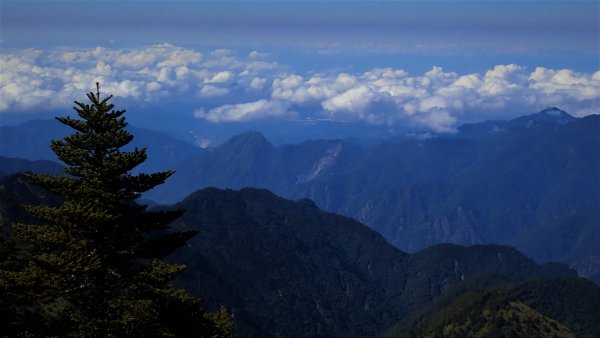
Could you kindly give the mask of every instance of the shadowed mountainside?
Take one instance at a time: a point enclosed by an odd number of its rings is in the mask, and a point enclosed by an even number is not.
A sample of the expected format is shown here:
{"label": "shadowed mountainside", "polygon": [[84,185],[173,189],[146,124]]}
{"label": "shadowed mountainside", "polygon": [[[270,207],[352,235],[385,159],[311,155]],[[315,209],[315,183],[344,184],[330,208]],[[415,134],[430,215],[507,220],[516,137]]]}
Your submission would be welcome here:
{"label": "shadowed mountainside", "polygon": [[[575,272],[560,264],[538,265],[511,247],[489,245],[466,247],[448,244],[435,246],[413,255],[402,252],[389,244],[378,234],[354,220],[319,210],[310,200],[290,201],[276,196],[266,190],[246,189],[239,191],[211,189],[196,192],[173,208],[185,208],[187,213],[172,226],[200,231],[186,246],[171,257],[188,265],[188,271],[176,282],[200,298],[210,310],[225,306],[233,314],[237,331],[241,337],[295,336],[316,337],[375,336],[423,307],[454,286],[486,272],[502,274],[517,282],[534,277],[575,277]],[[20,204],[57,203],[56,197],[45,195],[17,174],[3,179],[0,184],[0,213],[4,229],[9,221],[23,217],[19,210]],[[588,316],[576,323],[586,328]]]}
{"label": "shadowed mountainside", "polygon": [[176,227],[197,229],[200,233],[173,257],[189,264],[189,271],[177,282],[202,299],[210,309],[224,305],[233,311],[238,331],[244,336],[374,336],[442,294],[444,290],[470,277],[486,272],[504,274],[517,281],[539,276],[575,276],[574,272],[559,264],[538,265],[511,247],[488,245],[468,247],[446,244],[432,247],[413,255],[406,254],[387,243],[381,236],[359,223],[345,217],[321,211],[307,199],[294,202],[280,198],[265,190],[249,189],[235,191],[210,188],[195,193],[174,207],[186,209],[184,216],[176,222]]}

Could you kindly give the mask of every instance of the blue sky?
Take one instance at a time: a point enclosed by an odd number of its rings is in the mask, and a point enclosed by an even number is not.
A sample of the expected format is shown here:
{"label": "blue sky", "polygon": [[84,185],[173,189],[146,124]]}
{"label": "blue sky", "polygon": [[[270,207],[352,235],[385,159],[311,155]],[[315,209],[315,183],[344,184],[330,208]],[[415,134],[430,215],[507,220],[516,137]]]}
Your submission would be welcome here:
{"label": "blue sky", "polygon": [[577,116],[598,113],[600,80],[600,4],[596,1],[385,1],[229,1],[213,2],[191,1],[1,1],[0,33],[2,90],[0,94],[0,116],[33,114],[67,107],[100,80],[106,88],[131,109],[161,111],[165,114],[177,114],[212,124],[239,123],[264,120],[317,119],[359,122],[374,125],[401,125],[450,133],[459,123],[490,118],[506,118],[539,110],[551,105],[560,107]]}

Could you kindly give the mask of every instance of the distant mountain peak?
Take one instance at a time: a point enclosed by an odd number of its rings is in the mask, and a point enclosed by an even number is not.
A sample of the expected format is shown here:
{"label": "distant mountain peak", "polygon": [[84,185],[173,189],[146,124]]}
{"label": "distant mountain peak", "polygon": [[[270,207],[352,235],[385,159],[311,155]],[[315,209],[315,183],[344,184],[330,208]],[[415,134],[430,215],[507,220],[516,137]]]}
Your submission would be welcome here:
{"label": "distant mountain peak", "polygon": [[556,107],[549,107],[539,112],[538,114],[543,115],[555,117],[560,117],[575,118],[566,112]]}
{"label": "distant mountain peak", "polygon": [[552,123],[565,124],[571,122],[576,119],[576,118],[564,111],[556,107],[549,107],[535,114],[530,115],[525,117],[527,121],[527,127],[529,127],[534,123],[539,121],[554,122]]}
{"label": "distant mountain peak", "polygon": [[482,122],[467,124],[458,127],[460,137],[475,138],[475,139],[484,138],[492,135],[496,135],[521,129],[535,127],[541,123],[544,124],[549,123],[563,125],[578,119],[557,107],[549,107],[536,113],[522,116],[507,121],[499,120],[490,120]]}
{"label": "distant mountain peak", "polygon": [[248,142],[248,141],[264,143],[269,143],[269,142],[266,138],[261,132],[257,131],[248,131],[241,134],[232,137],[231,140],[245,141]]}
{"label": "distant mountain peak", "polygon": [[530,115],[523,116],[509,121],[507,122],[514,127],[523,127],[530,128],[536,125],[541,122],[548,122],[557,124],[562,125],[569,123],[577,119],[571,115],[564,111],[556,107],[550,107]]}
{"label": "distant mountain peak", "polygon": [[236,135],[230,138],[225,144],[245,144],[262,145],[266,145],[271,146],[270,142],[266,138],[261,132],[257,131],[248,131],[241,134]]}
{"label": "distant mountain peak", "polygon": [[272,148],[272,144],[268,141],[262,133],[257,131],[249,131],[232,137],[219,148],[223,150],[231,152],[232,151],[237,154],[244,152],[251,151],[255,151],[259,149],[268,149]]}

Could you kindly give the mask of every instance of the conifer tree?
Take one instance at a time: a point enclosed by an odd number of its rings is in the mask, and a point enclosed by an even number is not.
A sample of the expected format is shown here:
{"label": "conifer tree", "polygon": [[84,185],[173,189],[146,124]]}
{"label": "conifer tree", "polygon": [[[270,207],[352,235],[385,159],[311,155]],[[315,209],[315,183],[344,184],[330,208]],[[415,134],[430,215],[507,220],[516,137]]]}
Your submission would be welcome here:
{"label": "conifer tree", "polygon": [[224,312],[210,315],[203,312],[198,302],[184,291],[173,287],[172,280],[186,269],[184,265],[165,263],[162,259],[193,236],[195,232],[168,232],[168,224],[181,215],[182,211],[149,211],[135,201],[144,192],[164,182],[174,171],[132,175],[130,171],[146,160],[146,148],[121,151],[134,137],[125,129],[124,110],[114,110],[114,105],[109,102],[112,96],[101,99],[98,83],[96,93],[87,93],[88,104],[75,101],[75,109],[80,119],[60,116],[57,120],[74,129],[75,133],[51,143],[51,148],[66,165],[64,170],[67,175],[27,174],[31,181],[63,197],[64,203],[58,207],[40,206],[27,206],[28,213],[41,220],[41,225],[27,224],[12,224],[13,232],[27,243],[25,268],[11,277],[45,313],[46,326],[44,334],[55,334],[63,336],[110,337],[199,336],[227,336],[231,334],[231,326]]}

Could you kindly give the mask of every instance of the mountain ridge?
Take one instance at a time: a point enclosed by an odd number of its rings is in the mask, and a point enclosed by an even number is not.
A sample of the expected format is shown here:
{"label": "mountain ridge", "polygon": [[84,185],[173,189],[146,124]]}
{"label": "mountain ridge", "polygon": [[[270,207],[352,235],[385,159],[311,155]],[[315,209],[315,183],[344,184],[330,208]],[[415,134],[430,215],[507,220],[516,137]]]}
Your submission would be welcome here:
{"label": "mountain ridge", "polygon": [[[226,149],[217,148],[181,166],[168,184],[148,194],[148,198],[174,202],[186,191],[209,186],[238,189],[250,186],[269,189],[279,195],[294,199],[309,197],[321,208],[352,217],[376,230],[401,249],[412,252],[436,243],[449,242],[461,244],[494,243],[516,245],[539,260],[558,259],[578,267],[589,276],[600,276],[600,248],[584,241],[573,251],[551,256],[541,248],[529,250],[529,238],[542,229],[561,228],[588,231],[581,227],[572,227],[573,220],[565,216],[587,209],[600,208],[600,173],[594,169],[600,166],[600,115],[574,118],[560,110],[551,109],[536,114],[503,122],[519,126],[500,133],[489,134],[490,123],[482,122],[485,137],[456,134],[445,138],[411,139],[364,148],[342,140],[308,141],[300,144],[275,147],[263,145],[254,148],[249,144],[237,144],[244,152],[239,157]],[[543,120],[526,127],[532,116],[546,116],[550,112],[557,112],[559,121]],[[561,238],[553,236],[549,245],[557,245]],[[566,118],[571,122],[561,123],[561,118]],[[233,141],[244,143],[243,137]]]}
{"label": "mountain ridge", "polygon": [[[37,119],[13,126],[5,125],[0,127],[0,156],[20,158],[27,160],[47,160],[55,162],[58,160],[50,148],[50,142],[54,139],[60,139],[72,132],[70,128],[55,120],[41,120]],[[139,128],[130,125],[126,128],[131,131],[134,136],[133,140],[125,149],[130,150],[136,147],[140,148],[147,147],[148,159],[138,170],[151,171],[168,170],[177,163],[182,161],[190,156],[204,152],[205,150],[165,133]]]}
{"label": "mountain ridge", "polygon": [[[209,188],[195,192],[173,208],[186,210],[182,218],[172,225],[173,229],[195,229],[200,232],[170,258],[188,265],[188,271],[175,282],[202,299],[208,309],[218,309],[223,306],[232,312],[239,337],[295,336],[318,337],[376,336],[401,319],[418,310],[454,287],[483,273],[501,273],[519,283],[532,278],[561,277],[571,279],[577,274],[562,264],[540,266],[513,248],[505,246],[489,245],[466,247],[450,244],[439,245],[412,255],[393,247],[379,234],[352,219],[320,210],[309,200],[292,201],[281,198],[264,189],[249,188],[238,191]],[[17,175],[0,180],[0,222],[22,216],[4,212],[23,203],[56,203],[56,198],[48,200],[39,189]],[[568,317],[571,324],[589,327],[596,313],[585,307],[592,314],[581,319]],[[527,293],[529,299],[535,301],[539,296]],[[583,291],[584,296],[594,291]],[[18,202],[12,195],[20,196]],[[592,284],[592,290],[599,288]]]}
{"label": "mountain ridge", "polygon": [[[260,133],[250,132],[241,137],[231,139],[228,145],[201,152],[164,169],[176,168],[176,173],[166,184],[143,197],[160,202],[171,203],[199,188],[210,186],[239,189],[249,186],[266,188],[282,196],[294,199],[310,198],[321,208],[346,215],[372,227],[398,247],[413,252],[438,242],[451,242],[460,244],[495,243],[515,245],[539,261],[558,259],[578,268],[580,272],[600,282],[600,251],[587,233],[594,230],[597,213],[584,211],[600,209],[600,178],[596,167],[600,167],[600,118],[598,114],[576,119],[558,108],[549,108],[540,112],[511,120],[480,123],[481,131],[472,135],[459,128],[459,133],[447,136],[389,142],[365,148],[343,140],[307,141],[297,145],[274,146]],[[561,236],[571,230],[577,243],[560,250]],[[501,132],[490,133],[491,123],[515,124]],[[541,246],[531,239],[544,237],[548,246]],[[149,159],[167,157],[164,152],[151,153]],[[539,121],[527,127],[532,120]]]}
{"label": "mountain ridge", "polygon": [[15,158],[0,156],[0,177],[2,177],[22,172],[47,173],[58,174],[62,173],[62,169],[63,167],[59,164],[51,161],[45,160],[39,160],[33,161],[19,158]]}
{"label": "mountain ridge", "polygon": [[[252,331],[250,327],[261,328],[270,327],[278,335],[294,332],[300,336],[371,336],[440,295],[447,288],[475,274],[487,271],[506,273],[517,281],[542,275],[573,277],[577,274],[563,265],[540,266],[510,247],[490,245],[469,248],[452,245],[443,245],[412,255],[403,252],[393,247],[378,234],[349,218],[322,211],[306,200],[296,202],[283,199],[264,189],[245,188],[239,191],[208,188],[196,192],[174,207],[188,210],[174,227],[198,229],[199,234],[173,258],[179,261],[189,262],[189,272],[177,282],[202,299],[209,308],[217,308],[225,303],[232,307],[234,317],[241,318],[244,333]],[[460,264],[460,273],[456,273],[456,261]],[[294,318],[287,318],[289,311],[294,311]],[[345,316],[338,312],[333,309],[344,309]],[[265,332],[258,329],[256,335],[263,336]],[[327,298],[319,290],[327,290]],[[280,327],[279,320],[288,324]],[[298,308],[288,308],[294,303]]]}

